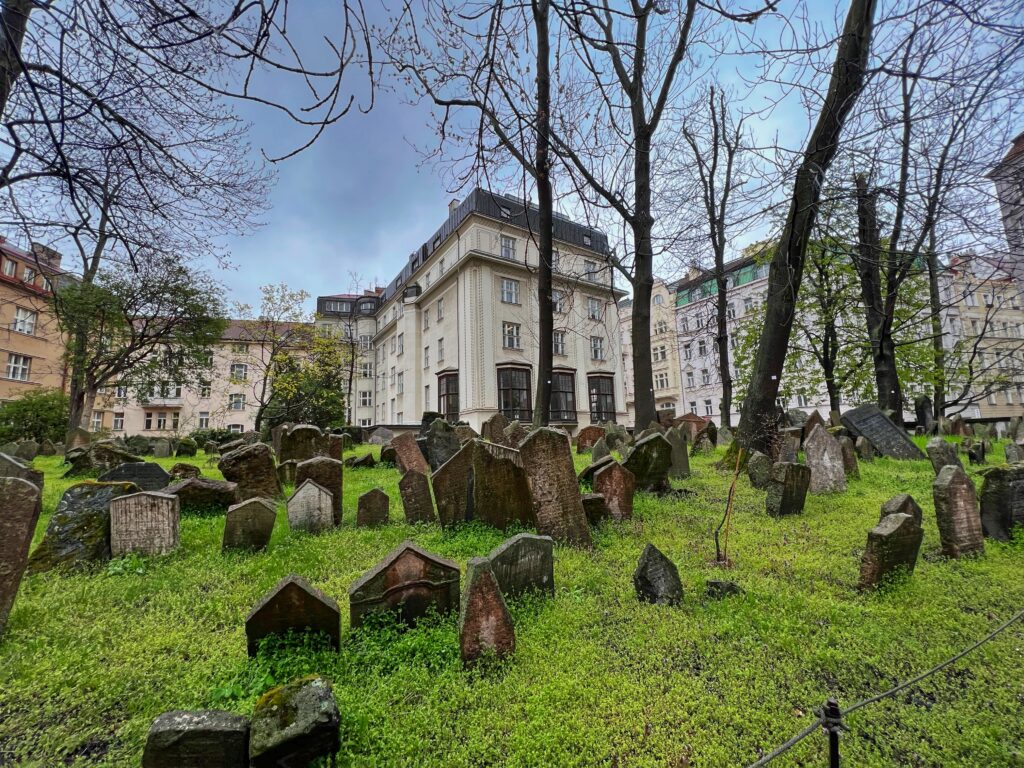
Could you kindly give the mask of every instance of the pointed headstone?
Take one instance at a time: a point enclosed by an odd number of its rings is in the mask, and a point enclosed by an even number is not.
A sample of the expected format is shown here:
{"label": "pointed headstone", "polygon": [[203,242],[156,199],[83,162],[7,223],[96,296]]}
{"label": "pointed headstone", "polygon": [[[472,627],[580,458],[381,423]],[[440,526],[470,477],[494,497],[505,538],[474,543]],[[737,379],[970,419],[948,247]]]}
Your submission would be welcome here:
{"label": "pointed headstone", "polygon": [[293,531],[298,530],[314,533],[318,533],[334,528],[333,503],[332,494],[326,489],[311,480],[305,480],[295,491],[287,503],[287,512],[289,527]]}
{"label": "pointed headstone", "polygon": [[577,436],[576,445],[576,454],[582,454],[591,451],[594,445],[605,437],[605,430],[599,426],[595,425],[589,425],[582,428]]}
{"label": "pointed headstone", "polygon": [[811,471],[810,488],[811,493],[817,494],[841,492],[846,490],[846,478],[841,447],[836,439],[826,431],[822,424],[816,424],[805,440],[804,448],[807,465]]}
{"label": "pointed headstone", "polygon": [[490,552],[488,558],[491,562],[492,570],[505,599],[513,599],[531,591],[537,591],[554,596],[553,549],[553,540],[549,537],[526,533],[520,533],[507,540]]}
{"label": "pointed headstone", "polygon": [[482,424],[481,431],[481,436],[485,439],[491,442],[504,445],[508,444],[503,431],[510,425],[508,420],[502,413],[495,413]]}
{"label": "pointed headstone", "polygon": [[824,419],[817,410],[813,410],[809,415],[802,428],[802,440],[805,441],[808,439],[815,428],[820,426],[824,430],[826,429],[826,425]]}
{"label": "pointed headstone", "polygon": [[918,526],[921,526],[923,522],[923,513],[920,507],[910,494],[902,493],[891,498],[882,505],[881,510],[880,520],[892,514],[906,514],[913,518]]}
{"label": "pointed headstone", "polygon": [[307,480],[311,480],[332,494],[332,513],[334,525],[340,525],[342,518],[343,479],[343,463],[339,460],[324,456],[316,456],[310,459],[301,461],[296,465],[295,484],[300,485]]}
{"label": "pointed headstone", "polygon": [[980,511],[974,485],[962,468],[947,464],[940,471],[933,484],[933,499],[943,554],[948,557],[957,558],[963,555],[983,552],[984,546]]}
{"label": "pointed headstone", "polygon": [[[580,497],[568,437],[563,433],[550,428],[538,428],[529,434],[520,447],[522,462],[526,471],[538,532],[543,535],[549,535],[556,541],[574,546],[592,547],[592,540]],[[665,440],[659,434],[658,439]]]}
{"label": "pointed headstone", "polygon": [[245,622],[248,656],[256,657],[261,639],[273,634],[282,635],[288,632],[320,632],[326,635],[335,651],[340,647],[340,610],[333,599],[311,586],[305,579],[295,574],[290,574],[279,581],[250,611]]}
{"label": "pointed headstone", "polygon": [[949,465],[957,466],[963,468],[955,446],[941,437],[937,436],[930,439],[926,445],[926,452],[936,476],[944,466]]}
{"label": "pointed headstone", "polygon": [[636,477],[636,486],[638,490],[661,492],[668,488],[668,476],[672,461],[672,446],[663,434],[656,433],[642,439],[635,444],[629,454],[621,464]]}
{"label": "pointed headstone", "polygon": [[603,436],[596,441],[591,449],[591,463],[594,463],[606,457],[610,456],[610,452],[605,439]]}
{"label": "pointed headstone", "polygon": [[399,490],[406,522],[412,524],[424,522],[429,523],[435,522],[436,518],[429,480],[426,475],[419,471],[411,470],[404,474],[399,482]]}
{"label": "pointed headstone", "polygon": [[358,500],[356,527],[369,527],[388,524],[389,519],[389,509],[390,501],[388,496],[381,488],[373,488],[360,496]]}
{"label": "pointed headstone", "polygon": [[28,559],[29,549],[41,511],[41,492],[39,488],[26,480],[13,477],[0,477],[0,498],[3,502],[3,512],[0,516],[0,638],[2,638]]}
{"label": "pointed headstone", "polygon": [[613,519],[618,521],[631,519],[633,511],[633,499],[635,491],[635,478],[631,472],[616,462],[612,461],[597,471],[594,476],[593,487],[596,492],[602,495]]}
{"label": "pointed headstone", "polygon": [[225,515],[225,524],[222,542],[222,551],[234,550],[253,551],[261,551],[266,549],[270,541],[276,519],[276,504],[266,499],[253,498],[230,507]]}
{"label": "pointed headstone", "polygon": [[640,601],[663,605],[679,605],[683,596],[683,590],[676,566],[659,550],[652,544],[648,543],[643,551],[633,576],[633,581],[636,594]]}
{"label": "pointed headstone", "polygon": [[460,643],[460,654],[464,664],[471,665],[486,655],[491,655],[500,659],[512,654],[515,649],[515,633],[511,617],[488,559],[478,557],[469,559],[467,567],[466,584],[461,603],[459,623]]}
{"label": "pointed headstone", "polygon": [[920,525],[911,515],[896,513],[885,516],[868,534],[866,547],[862,557],[859,585],[859,590],[867,590],[876,587],[894,572],[900,570],[912,572],[916,564],[918,553],[923,537],[923,530]]}

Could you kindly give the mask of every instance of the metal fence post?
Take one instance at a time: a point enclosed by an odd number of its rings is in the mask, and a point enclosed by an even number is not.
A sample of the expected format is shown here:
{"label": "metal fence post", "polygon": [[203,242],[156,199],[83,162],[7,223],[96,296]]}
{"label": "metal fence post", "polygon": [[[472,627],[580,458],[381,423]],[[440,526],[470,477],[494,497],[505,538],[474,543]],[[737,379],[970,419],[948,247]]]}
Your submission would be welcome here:
{"label": "metal fence post", "polygon": [[822,718],[823,726],[829,736],[829,768],[840,768],[840,758],[839,745],[840,733],[846,729],[842,719],[842,713],[835,698],[830,697],[826,702],[822,712]]}

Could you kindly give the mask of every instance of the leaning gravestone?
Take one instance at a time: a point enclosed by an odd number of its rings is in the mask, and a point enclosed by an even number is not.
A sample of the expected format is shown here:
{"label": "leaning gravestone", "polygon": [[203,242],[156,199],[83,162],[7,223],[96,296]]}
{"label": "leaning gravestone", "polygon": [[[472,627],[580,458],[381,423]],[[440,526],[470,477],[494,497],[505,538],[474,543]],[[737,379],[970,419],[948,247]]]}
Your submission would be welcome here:
{"label": "leaning gravestone", "polygon": [[668,489],[668,476],[672,462],[672,445],[663,434],[656,433],[639,440],[622,463],[636,478],[636,486],[638,490],[662,492]]}
{"label": "leaning gravestone", "polygon": [[528,526],[535,524],[529,487],[519,450],[477,440],[473,454],[473,502],[474,518],[504,531],[514,521]]}
{"label": "leaning gravestone", "polygon": [[948,557],[957,558],[962,555],[983,552],[984,546],[980,511],[977,498],[973,484],[962,468],[948,465],[941,469],[933,484],[933,499],[943,554]]}
{"label": "leaning gravestone", "polygon": [[64,477],[73,477],[79,475],[94,473],[103,473],[122,464],[132,462],[143,462],[142,458],[133,455],[110,443],[93,443],[77,452],[68,453],[67,462],[72,466],[64,473]]}
{"label": "leaning gravestone", "polygon": [[172,481],[184,479],[201,477],[201,471],[199,467],[189,463],[180,462],[173,465],[169,474]]}
{"label": "leaning gravestone", "polygon": [[471,441],[462,446],[458,453],[431,475],[430,479],[437,508],[439,522],[443,526],[449,526],[473,519],[473,461],[475,450],[475,443]]}
{"label": "leaning gravestone", "polygon": [[452,426],[442,419],[436,419],[428,428],[423,438],[417,442],[421,445],[421,450],[431,470],[435,471],[446,462],[460,450],[462,443]]}
{"label": "leaning gravestone", "polygon": [[676,566],[659,550],[652,544],[648,543],[643,551],[633,576],[633,581],[636,594],[639,601],[662,605],[679,605],[683,596],[683,590]]}
{"label": "leaning gravestone", "polygon": [[754,451],[748,460],[747,465],[747,472],[751,485],[756,489],[763,489],[767,488],[770,482],[773,463],[770,457],[759,451]]}
{"label": "leaning gravestone", "polygon": [[460,572],[457,564],[427,552],[410,541],[405,541],[376,566],[355,582],[349,589],[350,627],[356,628],[362,625],[365,616],[373,613],[396,612],[404,623],[412,625],[432,609],[442,615],[458,610],[460,601]]}
{"label": "leaning gravestone", "polygon": [[203,477],[195,477],[180,480],[167,486],[161,492],[177,496],[180,501],[180,508],[182,512],[203,513],[218,513],[227,509],[238,501],[237,484],[233,482],[215,480]]}
{"label": "leaning gravestone", "polygon": [[980,497],[980,514],[984,533],[987,537],[1002,541],[1009,541],[1013,535],[1013,529],[1024,524],[1024,465],[1014,465],[1005,467],[996,467],[986,472],[982,484]]}
{"label": "leaning gravestone", "polygon": [[590,493],[581,495],[581,499],[585,515],[590,525],[597,525],[611,517],[611,513],[603,495],[599,493]]}
{"label": "leaning gravestone", "polygon": [[901,493],[889,499],[882,505],[881,510],[880,521],[891,514],[905,514],[911,516],[919,526],[923,524],[923,513],[920,507],[910,494],[905,493]]}
{"label": "leaning gravestone", "polygon": [[185,711],[176,710],[163,713],[156,718],[150,727],[142,757],[142,768],[243,768],[249,764],[249,721],[246,717],[219,710]]}
{"label": "leaning gravestone", "polygon": [[813,410],[808,416],[807,420],[803,424],[801,436],[802,441],[806,441],[810,436],[814,429],[819,426],[825,431],[826,425],[823,418],[817,410]]}
{"label": "leaning gravestone", "polygon": [[305,480],[295,491],[287,503],[287,514],[290,529],[305,531],[311,533],[318,533],[334,527],[334,520],[332,508],[333,504],[332,494],[326,489],[320,486],[312,480]]}
{"label": "leaning gravestone", "polygon": [[283,635],[289,631],[322,633],[326,635],[335,651],[340,647],[340,612],[336,602],[296,574],[290,574],[279,581],[250,611],[245,622],[248,656],[256,657],[261,639],[271,635]]}
{"label": "leaning gravestone", "polygon": [[171,482],[171,475],[158,464],[151,462],[131,462],[119,466],[105,473],[98,478],[99,482],[111,483],[124,482],[134,483],[141,491],[156,491],[164,488]]}
{"label": "leaning gravestone", "polygon": [[28,440],[18,443],[15,453],[16,457],[30,464],[39,454],[40,448],[38,443],[32,440]]}
{"label": "leaning gravestone", "polygon": [[933,413],[933,405],[931,400],[925,395],[921,395],[914,399],[915,415],[916,421],[918,426],[923,427],[925,434],[932,434],[935,429],[935,423]]}
{"label": "leaning gravestone", "polygon": [[837,438],[841,451],[844,471],[847,479],[860,479],[859,466],[856,449],[853,439],[846,435],[842,435]]}
{"label": "leaning gravestone", "polygon": [[457,436],[462,444],[470,440],[481,437],[472,427],[467,424],[459,424],[454,427]]}
{"label": "leaning gravestone", "polygon": [[311,676],[299,678],[286,685],[273,688],[262,695],[256,702],[251,723],[247,766],[251,768],[281,768],[291,766],[325,765],[340,749],[340,714],[329,682],[323,678]]}
{"label": "leaning gravestone", "polygon": [[513,599],[531,591],[541,592],[554,597],[553,550],[553,540],[547,536],[540,536],[528,533],[520,533],[507,540],[489,553],[488,558],[491,562],[492,570],[502,593],[506,599]]}
{"label": "leaning gravestone", "polygon": [[343,465],[341,461],[324,456],[318,456],[297,463],[294,483],[298,486],[307,480],[311,480],[331,493],[333,521],[335,526],[340,525],[342,518],[343,474]]}
{"label": "leaning gravestone", "polygon": [[482,424],[481,431],[481,436],[485,439],[491,442],[501,444],[506,444],[504,430],[510,425],[508,420],[502,413],[495,413]]}
{"label": "leaning gravestone", "polygon": [[42,572],[57,568],[73,570],[84,568],[90,564],[106,562],[111,558],[110,529],[110,504],[113,499],[138,493],[140,489],[131,483],[104,483],[88,482],[71,486],[63,495],[49,521],[42,541],[33,552],[28,565],[30,573]]}
{"label": "leaning gravestone", "polygon": [[472,665],[482,657],[489,655],[500,659],[512,654],[515,649],[515,634],[512,619],[488,559],[478,557],[470,559],[467,565],[466,586],[461,602],[459,622],[460,654],[464,665]]}
{"label": "leaning gravestone", "polygon": [[222,542],[222,551],[234,550],[255,551],[265,550],[270,542],[276,517],[276,505],[270,500],[252,498],[229,508],[225,516],[225,524]]}
{"label": "leaning gravestone", "polygon": [[911,515],[896,513],[885,516],[868,534],[866,547],[863,554],[858,588],[863,591],[876,587],[895,571],[902,570],[913,573],[923,536],[923,529]]}
{"label": "leaning gravestone", "polygon": [[245,445],[221,456],[218,466],[226,480],[237,483],[238,500],[258,497],[273,499],[281,498],[282,493],[275,466],[272,450],[268,445],[259,443]]}
{"label": "leaning gravestone", "polygon": [[[631,438],[626,428],[622,425],[614,423],[605,423],[601,425],[605,431],[605,441],[609,450],[621,450],[631,443]],[[592,462],[597,460],[592,457]]]}
{"label": "leaning gravestone", "polygon": [[631,472],[616,462],[612,461],[598,470],[594,475],[593,486],[595,492],[601,494],[613,519],[619,521],[632,518],[633,508],[633,498],[635,491],[635,478]]}
{"label": "leaning gravestone", "polygon": [[684,429],[680,426],[670,428],[665,433],[665,437],[671,445],[671,461],[669,471],[669,478],[684,479],[690,476],[689,458],[687,448],[687,438]]}
{"label": "leaning gravestone", "polygon": [[605,439],[602,435],[594,444],[591,449],[591,462],[593,463],[599,461],[604,458],[610,456],[610,452]]}
{"label": "leaning gravestone", "polygon": [[414,435],[410,433],[404,433],[393,438],[391,444],[396,452],[398,467],[403,473],[410,470],[414,470],[426,473],[430,472],[430,466],[423,455]]}
{"label": "leaning gravestone", "polygon": [[811,477],[810,469],[805,465],[786,462],[778,462],[773,465],[766,497],[766,510],[769,515],[775,517],[802,513]]}
{"label": "leaning gravestone", "polygon": [[599,470],[611,463],[615,462],[614,456],[609,455],[594,461],[580,472],[577,479],[579,483],[592,484],[594,477]]}
{"label": "leaning gravestone", "polygon": [[36,470],[24,462],[6,453],[0,453],[0,478],[5,477],[11,477],[25,480],[33,484],[42,491],[44,480],[44,476],[42,471]]}
{"label": "leaning gravestone", "polygon": [[377,465],[372,453],[367,453],[360,456],[350,456],[343,461],[343,465],[346,466],[357,469],[372,468]]}
{"label": "leaning gravestone", "polygon": [[808,419],[808,414],[804,411],[797,408],[786,410],[785,418],[790,427],[800,428],[802,430]]}
{"label": "leaning gravestone", "polygon": [[810,488],[811,493],[818,494],[841,492],[846,490],[846,478],[841,447],[836,439],[826,431],[822,424],[816,424],[808,435],[804,445],[806,461],[811,473]]}
{"label": "leaning gravestone", "polygon": [[66,435],[65,443],[67,449],[88,446],[92,438],[92,434],[89,431],[79,427],[69,430]]}
{"label": "leaning gravestone", "polygon": [[504,431],[505,440],[505,444],[514,448],[519,448],[528,435],[528,430],[517,420],[513,420]]}
{"label": "leaning gravestone", "polygon": [[924,455],[903,429],[896,425],[876,405],[866,404],[845,412],[842,416],[842,424],[855,435],[864,436],[881,455],[898,459],[923,459]]}
{"label": "leaning gravestone", "polygon": [[390,501],[388,496],[381,488],[374,488],[358,497],[356,527],[369,527],[383,525],[389,523],[389,509]]}
{"label": "leaning gravestone", "polygon": [[[537,428],[521,443],[520,452],[523,465],[526,472],[538,532],[543,535],[549,535],[556,541],[576,546],[591,547],[592,543],[590,532],[580,497],[568,437],[562,432],[549,428]],[[665,441],[660,435],[656,438]]]}
{"label": "leaning gravestone", "polygon": [[410,524],[422,522],[430,523],[436,520],[429,479],[421,472],[413,470],[404,474],[400,480],[398,486],[406,522]]}
{"label": "leaning gravestone", "polygon": [[179,547],[180,511],[178,496],[156,492],[141,492],[112,499],[110,506],[111,536],[111,555],[117,557],[131,553],[149,556],[165,554]]}
{"label": "leaning gravestone", "polygon": [[23,479],[3,476],[0,480],[0,497],[3,501],[3,513],[0,517],[0,637],[2,637],[28,560],[29,548],[41,511],[41,492],[38,487]]}
{"label": "leaning gravestone", "polygon": [[577,454],[585,453],[591,450],[596,443],[604,438],[605,434],[605,430],[596,425],[590,425],[581,429],[577,437],[576,446],[576,450]]}

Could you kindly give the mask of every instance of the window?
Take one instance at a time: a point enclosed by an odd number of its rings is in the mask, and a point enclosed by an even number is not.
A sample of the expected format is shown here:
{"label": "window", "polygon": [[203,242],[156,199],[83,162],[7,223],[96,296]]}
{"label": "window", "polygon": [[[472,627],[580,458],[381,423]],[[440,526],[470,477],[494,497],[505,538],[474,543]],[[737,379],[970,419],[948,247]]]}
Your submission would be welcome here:
{"label": "window", "polygon": [[566,355],[565,332],[563,331],[554,331],[552,337],[553,355]]}
{"label": "window", "polygon": [[431,402],[431,398],[430,385],[424,385],[424,407],[428,408]]}
{"label": "window", "polygon": [[1006,405],[1013,405],[1013,395],[1011,390],[1008,389],[1004,391],[1005,397]]}
{"label": "window", "polygon": [[167,412],[158,412],[156,415],[156,426],[157,430],[165,430],[167,427]]}
{"label": "window", "polygon": [[550,421],[577,422],[575,398],[575,375],[570,372],[553,372],[551,379],[551,394]]}
{"label": "window", "polygon": [[667,346],[661,345],[652,349],[652,357],[654,361],[665,361],[667,358]]}
{"label": "window", "polygon": [[516,368],[503,368],[498,371],[499,410],[508,419],[528,422],[532,420],[531,393],[530,381],[531,375],[529,370]]}
{"label": "window", "polygon": [[516,242],[515,238],[503,235],[501,238],[500,252],[502,258],[515,261],[516,256]]}
{"label": "window", "polygon": [[709,385],[711,382],[710,370],[706,368],[701,370],[701,379],[703,385]]}
{"label": "window", "polygon": [[404,333],[400,333],[397,337],[397,355],[402,355],[404,351]]}
{"label": "window", "polygon": [[966,305],[970,307],[977,307],[977,300],[974,293],[971,291],[964,291],[964,297]]}
{"label": "window", "polygon": [[360,407],[372,407],[372,391],[359,391],[359,403]]}
{"label": "window", "polygon": [[733,304],[729,303],[726,308],[726,316],[728,320],[734,320],[736,316],[735,308]]}
{"label": "window", "polygon": [[428,368],[430,365],[430,346],[426,345],[423,349],[424,364],[424,368]]}
{"label": "window", "polygon": [[501,283],[501,302],[511,304],[519,304],[519,281],[506,278],[502,278]]}
{"label": "window", "polygon": [[590,406],[590,416],[592,424],[609,421],[614,422],[616,417],[615,412],[614,387],[612,376],[588,376],[588,386]]}
{"label": "window", "polygon": [[422,318],[422,322],[423,330],[428,330],[430,326],[430,314],[428,311],[424,311]]}
{"label": "window", "polygon": [[151,430],[152,428],[153,416],[152,412],[146,411],[144,419],[144,430]]}
{"label": "window", "polygon": [[28,381],[31,367],[31,358],[24,355],[9,353],[6,370],[6,378],[21,381]]}
{"label": "window", "polygon": [[248,353],[249,349],[249,345],[246,343],[233,343],[231,347],[232,353],[237,354],[244,354]]}
{"label": "window", "polygon": [[443,320],[444,314],[444,297],[437,299],[436,306],[436,317],[437,321]]}
{"label": "window", "polygon": [[697,401],[689,401],[689,410],[691,414],[696,415],[697,413]]}
{"label": "window", "polygon": [[24,282],[29,283],[34,282],[37,273],[35,269],[30,267],[26,266],[23,272],[23,278]]}
{"label": "window", "polygon": [[688,361],[692,359],[692,343],[686,343],[683,348],[684,360]]}
{"label": "window", "polygon": [[16,276],[17,264],[15,261],[9,260],[5,260],[3,267],[3,272],[5,276],[14,278]]}
{"label": "window", "polygon": [[993,392],[989,394],[987,399],[989,404],[993,406],[996,405],[996,397],[994,392]]}
{"label": "window", "polygon": [[115,412],[113,415],[112,427],[113,431],[124,431],[124,412]]}
{"label": "window", "polygon": [[248,378],[248,365],[243,363],[233,363],[230,368],[230,379],[237,381],[246,381]]}
{"label": "window", "polygon": [[438,269],[439,277],[444,274],[446,267],[446,260],[444,256],[439,260]]}
{"label": "window", "polygon": [[96,432],[102,428],[103,415],[103,411],[92,411],[90,419],[90,431]]}
{"label": "window", "polygon": [[459,411],[459,386],[457,373],[450,373],[438,377],[438,411],[444,415],[446,421],[453,422],[458,421]]}
{"label": "window", "polygon": [[127,399],[128,395],[128,387],[124,385],[117,385],[115,389],[115,397],[118,399]]}
{"label": "window", "polygon": [[367,350],[371,349],[372,343],[372,335],[359,335],[359,345],[362,350]]}
{"label": "window", "polygon": [[360,365],[360,377],[362,378],[373,379],[373,362],[362,362]]}
{"label": "window", "polygon": [[38,316],[37,312],[20,307],[16,307],[14,319],[11,324],[11,329],[17,332],[30,335],[34,334]]}
{"label": "window", "polygon": [[372,418],[360,418],[359,421],[359,425],[363,427],[367,427],[371,426],[372,422]]}
{"label": "window", "polygon": [[211,384],[203,384],[200,388],[200,397],[204,399],[211,397]]}
{"label": "window", "polygon": [[591,359],[597,361],[602,361],[605,359],[604,354],[604,337],[598,336],[591,336]]}
{"label": "window", "polygon": [[592,236],[588,234],[584,234],[583,237],[583,241],[584,245],[590,247],[592,244]]}
{"label": "window", "polygon": [[709,416],[713,415],[713,410],[712,401],[709,399],[704,399],[704,407],[705,415]]}
{"label": "window", "polygon": [[663,296],[659,294],[653,297],[653,301],[654,305],[659,305],[659,306],[663,304]]}
{"label": "window", "polygon": [[993,305],[992,295],[988,293],[984,293],[983,296],[984,307],[992,307]]}
{"label": "window", "polygon": [[519,324],[503,322],[502,327],[503,347],[509,349],[521,349],[521,339],[520,334],[521,328]]}
{"label": "window", "polygon": [[394,387],[396,383],[396,370],[393,365],[390,370],[390,386]]}
{"label": "window", "polygon": [[552,290],[552,300],[553,312],[557,314],[564,314],[566,311],[566,296],[564,292],[559,290]]}
{"label": "window", "polygon": [[397,338],[393,337],[390,340],[390,352],[391,354],[395,354],[396,346],[396,339]]}
{"label": "window", "polygon": [[686,381],[687,387],[692,388],[695,386],[695,380],[693,371],[686,371]]}
{"label": "window", "polygon": [[246,398],[245,394],[229,394],[229,410],[240,411],[245,409]]}
{"label": "window", "polygon": [[667,321],[661,320],[655,324],[654,332],[656,335],[666,333],[668,328]]}
{"label": "window", "polygon": [[584,260],[584,279],[593,281],[597,279],[597,265],[595,261],[591,260]]}
{"label": "window", "polygon": [[444,360],[444,338],[439,338],[437,342],[437,362],[440,363]]}
{"label": "window", "polygon": [[551,257],[551,269],[553,273],[560,271],[560,252],[553,249]]}
{"label": "window", "polygon": [[587,302],[588,320],[602,321],[602,305],[599,299],[588,297]]}
{"label": "window", "polygon": [[180,413],[176,411],[171,413],[171,419],[172,423],[171,426],[173,430],[178,430],[180,422]]}
{"label": "window", "polygon": [[397,394],[402,395],[404,392],[404,373],[400,371],[397,375]]}
{"label": "window", "polygon": [[681,329],[684,333],[689,331],[689,322],[687,317],[683,317],[680,325]]}
{"label": "window", "polygon": [[749,313],[753,308],[753,299],[750,297],[745,297],[743,300],[744,314]]}
{"label": "window", "polygon": [[655,383],[655,388],[661,390],[668,388],[669,384],[668,374],[664,372],[659,373],[654,376]]}
{"label": "window", "polygon": [[[209,412],[205,411],[201,411],[198,415],[198,429],[208,429],[210,425],[210,416]],[[115,415],[115,423],[116,421],[116,413]]]}
{"label": "window", "polygon": [[698,314],[695,319],[696,321],[696,328],[701,329],[705,326],[705,319],[702,314]]}
{"label": "window", "polygon": [[699,339],[698,342],[698,356],[707,356],[707,344],[705,339]]}
{"label": "window", "polygon": [[244,432],[244,425],[240,424],[229,424],[228,427],[229,432],[236,434],[240,434]]}

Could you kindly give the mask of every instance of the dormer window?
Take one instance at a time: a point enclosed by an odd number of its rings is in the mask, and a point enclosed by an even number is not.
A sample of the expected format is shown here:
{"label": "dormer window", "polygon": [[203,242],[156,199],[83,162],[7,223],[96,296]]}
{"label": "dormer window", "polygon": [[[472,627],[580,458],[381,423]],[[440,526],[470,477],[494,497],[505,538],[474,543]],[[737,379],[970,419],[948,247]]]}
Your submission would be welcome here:
{"label": "dormer window", "polygon": [[591,235],[587,234],[586,234],[584,235],[583,236],[583,242],[585,246],[591,246],[592,244],[592,239]]}
{"label": "dormer window", "polygon": [[500,206],[500,209],[502,218],[509,219],[511,218],[511,210],[503,206]]}

